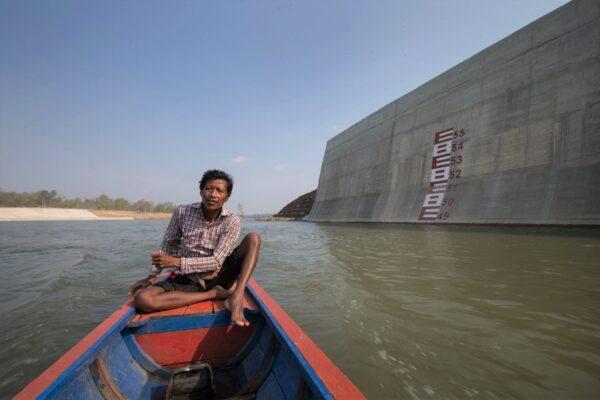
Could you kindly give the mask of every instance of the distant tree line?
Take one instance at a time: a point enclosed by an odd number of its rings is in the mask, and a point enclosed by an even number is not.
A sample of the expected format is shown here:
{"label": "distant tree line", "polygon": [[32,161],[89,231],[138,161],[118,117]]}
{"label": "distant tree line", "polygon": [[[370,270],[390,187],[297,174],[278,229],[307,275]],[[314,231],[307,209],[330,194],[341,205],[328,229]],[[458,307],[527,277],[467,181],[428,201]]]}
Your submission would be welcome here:
{"label": "distant tree line", "polygon": [[120,210],[150,212],[172,212],[177,208],[173,203],[169,202],[154,204],[153,202],[143,199],[131,203],[125,198],[121,198],[112,199],[104,194],[94,198],[83,198],[68,199],[60,195],[54,190],[43,190],[31,193],[27,193],[5,192],[0,189],[0,207],[41,207],[64,208],[90,209],[103,210]]}

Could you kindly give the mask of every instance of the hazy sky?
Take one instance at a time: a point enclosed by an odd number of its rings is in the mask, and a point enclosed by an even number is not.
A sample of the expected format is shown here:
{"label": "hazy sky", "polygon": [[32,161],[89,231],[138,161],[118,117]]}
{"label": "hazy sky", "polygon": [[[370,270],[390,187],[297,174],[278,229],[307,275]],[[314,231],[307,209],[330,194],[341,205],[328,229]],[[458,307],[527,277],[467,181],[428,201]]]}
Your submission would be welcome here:
{"label": "hazy sky", "polygon": [[6,191],[33,191],[51,188],[68,197],[95,197],[103,193],[113,197],[186,203],[198,200],[197,182],[204,170],[218,167],[233,174],[236,184],[228,207],[235,211],[239,202],[247,213],[275,212],[292,199],[317,187],[326,141],[355,122],[566,2],[562,0],[380,1],[16,1],[0,0],[0,187]]}

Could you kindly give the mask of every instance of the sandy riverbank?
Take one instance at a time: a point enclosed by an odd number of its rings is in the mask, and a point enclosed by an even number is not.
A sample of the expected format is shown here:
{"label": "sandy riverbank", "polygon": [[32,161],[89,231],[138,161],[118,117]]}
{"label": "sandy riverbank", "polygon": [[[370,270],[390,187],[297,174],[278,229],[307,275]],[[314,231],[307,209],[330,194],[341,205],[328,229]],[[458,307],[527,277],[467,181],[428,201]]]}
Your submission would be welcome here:
{"label": "sandy riverbank", "polygon": [[138,220],[145,220],[166,219],[170,219],[172,215],[171,213],[145,212],[128,211],[108,210],[89,210],[94,214],[99,217],[108,217],[112,218],[116,217],[123,218],[123,217],[130,218]]}
{"label": "sandy riverbank", "polygon": [[9,207],[0,207],[0,221],[75,221],[98,220],[132,220],[169,219],[172,215],[169,213],[138,212],[128,211],[104,210],[67,209],[59,208],[41,208]]}

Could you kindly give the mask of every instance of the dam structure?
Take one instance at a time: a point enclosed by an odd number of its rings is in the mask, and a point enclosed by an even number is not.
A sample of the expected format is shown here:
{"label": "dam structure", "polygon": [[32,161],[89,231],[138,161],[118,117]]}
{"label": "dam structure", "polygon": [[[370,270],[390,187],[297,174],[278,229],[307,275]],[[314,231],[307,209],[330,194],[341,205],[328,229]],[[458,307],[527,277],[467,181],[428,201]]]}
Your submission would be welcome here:
{"label": "dam structure", "polygon": [[600,226],[600,0],[574,0],[535,21],[363,119],[328,141],[321,170],[315,202],[306,220],[316,221],[495,224],[571,225]]}

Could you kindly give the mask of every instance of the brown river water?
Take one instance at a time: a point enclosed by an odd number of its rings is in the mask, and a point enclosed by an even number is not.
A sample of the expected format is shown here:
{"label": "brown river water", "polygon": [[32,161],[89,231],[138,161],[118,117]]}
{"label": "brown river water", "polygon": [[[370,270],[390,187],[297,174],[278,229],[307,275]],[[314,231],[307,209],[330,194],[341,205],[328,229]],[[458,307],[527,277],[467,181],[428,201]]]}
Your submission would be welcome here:
{"label": "brown river water", "polygon": [[[319,224],[313,223],[244,221],[244,232],[257,231],[264,240],[256,278],[369,399],[600,399],[600,230],[460,226],[450,227],[385,224]],[[4,277],[0,282],[0,398],[10,398],[126,300],[128,285],[146,274],[150,251],[157,249],[168,221],[86,221],[78,222],[0,222],[0,263]]]}

